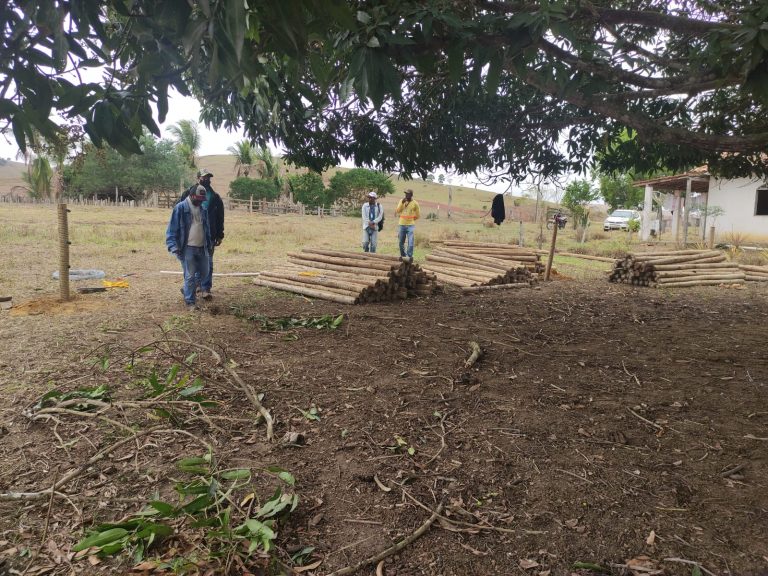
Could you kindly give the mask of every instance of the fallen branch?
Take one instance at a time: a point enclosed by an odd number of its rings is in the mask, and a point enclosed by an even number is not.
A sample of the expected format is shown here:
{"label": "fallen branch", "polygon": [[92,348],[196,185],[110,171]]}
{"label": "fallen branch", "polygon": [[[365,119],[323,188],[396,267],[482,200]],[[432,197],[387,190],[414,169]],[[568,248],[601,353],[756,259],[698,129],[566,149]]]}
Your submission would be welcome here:
{"label": "fallen branch", "polygon": [[354,565],[333,572],[327,576],[343,576],[355,573],[362,568],[369,565],[377,564],[388,557],[397,553],[409,545],[427,532],[433,523],[440,515],[443,509],[443,503],[440,503],[427,520],[413,533],[396,544],[373,556],[363,560]]}
{"label": "fallen branch", "polygon": [[67,497],[57,491],[70,481],[80,475],[90,466],[123,445],[133,441],[137,438],[143,436],[159,431],[162,428],[160,426],[137,432],[133,435],[123,439],[105,448],[98,452],[79,467],[71,471],[63,476],[48,489],[37,492],[12,492],[0,493],[0,500],[32,500],[44,498],[53,492],[58,496]]}
{"label": "fallen branch", "polygon": [[221,355],[208,346],[199,343],[176,340],[164,340],[164,342],[175,343],[201,348],[208,351],[216,360],[217,364],[221,365],[235,381],[239,387],[265,420],[267,428],[267,437],[268,441],[274,441],[273,423],[273,419],[270,414],[261,403],[253,387],[243,381],[234,369],[230,367],[227,363],[222,361]]}
{"label": "fallen branch", "polygon": [[469,344],[472,351],[471,355],[469,357],[465,362],[464,367],[467,368],[471,367],[480,357],[482,353],[482,351],[478,343],[471,340]]}
{"label": "fallen branch", "polygon": [[687,564],[696,566],[703,572],[711,576],[715,576],[717,575],[705,568],[698,562],[680,558],[664,558],[664,562],[675,562]]}
{"label": "fallen branch", "polygon": [[658,430],[663,430],[663,427],[645,418],[638,414],[628,407],[627,406],[627,410],[633,415],[642,421],[650,425]]}

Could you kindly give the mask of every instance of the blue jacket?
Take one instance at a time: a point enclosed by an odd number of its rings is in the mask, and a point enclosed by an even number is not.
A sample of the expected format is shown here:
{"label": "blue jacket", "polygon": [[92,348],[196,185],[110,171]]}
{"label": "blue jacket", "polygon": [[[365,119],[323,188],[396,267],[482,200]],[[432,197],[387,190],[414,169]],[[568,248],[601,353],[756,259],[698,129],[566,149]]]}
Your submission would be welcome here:
{"label": "blue jacket", "polygon": [[[186,246],[192,222],[192,214],[188,203],[186,200],[175,205],[166,232],[166,242],[169,252],[179,251],[181,254]],[[206,251],[210,253],[213,244],[210,231],[207,210],[201,206]]]}

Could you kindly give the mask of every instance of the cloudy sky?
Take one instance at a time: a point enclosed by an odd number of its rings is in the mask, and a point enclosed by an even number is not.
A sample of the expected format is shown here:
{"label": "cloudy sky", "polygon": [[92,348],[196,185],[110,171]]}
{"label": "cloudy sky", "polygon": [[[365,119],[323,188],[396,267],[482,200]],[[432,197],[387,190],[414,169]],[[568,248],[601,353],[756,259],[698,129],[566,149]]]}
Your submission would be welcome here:
{"label": "cloudy sky", "polygon": [[[228,154],[227,148],[245,137],[242,132],[228,132],[224,129],[218,130],[210,130],[200,123],[201,137],[200,156]],[[199,122],[200,106],[194,98],[181,96],[175,92],[170,98],[168,115],[165,123],[160,126],[163,138],[171,138],[166,129],[180,120],[193,120]],[[0,158],[17,161],[18,148],[11,134],[0,135]],[[504,192],[508,186],[502,183],[492,186],[485,186],[470,178],[461,178],[453,176],[452,184],[471,187],[475,187],[495,192]],[[352,163],[342,163],[343,166],[352,167]],[[274,155],[279,155],[280,150],[273,150]]]}

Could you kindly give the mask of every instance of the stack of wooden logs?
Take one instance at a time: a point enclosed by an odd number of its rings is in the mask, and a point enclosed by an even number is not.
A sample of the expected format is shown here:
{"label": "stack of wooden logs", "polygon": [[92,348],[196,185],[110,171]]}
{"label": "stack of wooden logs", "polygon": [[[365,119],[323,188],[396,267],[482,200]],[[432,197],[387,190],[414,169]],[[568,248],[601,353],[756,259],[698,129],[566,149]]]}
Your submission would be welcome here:
{"label": "stack of wooden logs", "polygon": [[736,263],[728,262],[725,254],[719,251],[691,250],[677,250],[677,251],[629,254],[622,259],[616,261],[609,277],[610,282],[622,282],[640,286],[675,287],[701,286],[727,284],[742,284],[745,280],[745,274]]}
{"label": "stack of wooden logs", "polygon": [[739,264],[739,269],[744,272],[746,281],[768,282],[768,266],[760,266]]}
{"label": "stack of wooden logs", "polygon": [[535,252],[510,245],[453,241],[445,241],[428,256],[424,268],[435,276],[441,282],[458,286],[467,291],[473,291],[480,287],[497,287],[515,285],[527,285],[535,280],[534,274],[540,273],[544,268]]}
{"label": "stack of wooden logs", "polygon": [[438,289],[435,276],[423,270],[409,259],[386,255],[305,248],[300,253],[289,253],[289,262],[275,269],[262,272],[252,281],[258,285],[346,304],[353,304],[397,300],[413,296],[430,296]]}

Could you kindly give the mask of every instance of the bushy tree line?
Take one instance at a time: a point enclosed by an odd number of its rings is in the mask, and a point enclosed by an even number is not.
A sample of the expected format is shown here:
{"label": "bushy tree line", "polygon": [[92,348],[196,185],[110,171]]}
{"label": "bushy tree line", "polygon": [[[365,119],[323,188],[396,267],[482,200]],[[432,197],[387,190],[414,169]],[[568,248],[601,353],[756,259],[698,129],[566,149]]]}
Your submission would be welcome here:
{"label": "bushy tree line", "polygon": [[96,148],[90,141],[84,144],[81,152],[63,170],[63,187],[62,192],[64,196],[114,196],[116,187],[120,196],[138,200],[152,192],[174,192],[191,183],[187,157],[182,154],[174,143],[168,140],[157,140],[149,135],[144,135],[139,140],[143,155],[122,156],[116,149],[110,147]]}
{"label": "bushy tree line", "polygon": [[[294,201],[311,208],[337,206],[344,211],[355,209],[364,201],[367,194],[372,191],[383,197],[394,192],[394,187],[388,176],[381,172],[360,168],[336,173],[330,180],[327,188],[321,176],[316,171],[288,176],[288,185]],[[255,179],[244,177],[234,179],[230,186],[230,196],[237,199],[272,200],[279,196],[280,190],[274,178]]]}

